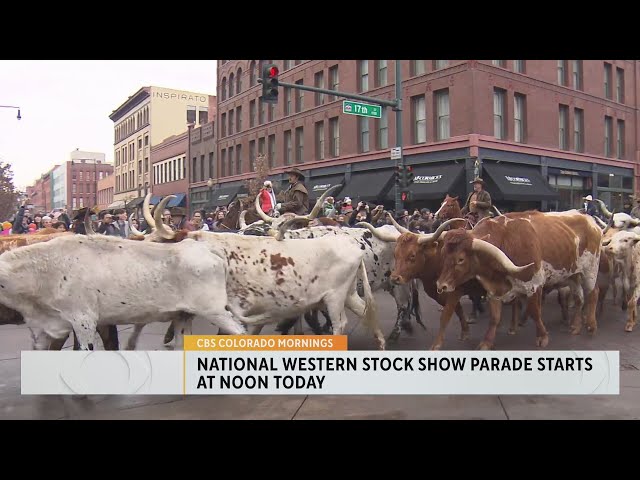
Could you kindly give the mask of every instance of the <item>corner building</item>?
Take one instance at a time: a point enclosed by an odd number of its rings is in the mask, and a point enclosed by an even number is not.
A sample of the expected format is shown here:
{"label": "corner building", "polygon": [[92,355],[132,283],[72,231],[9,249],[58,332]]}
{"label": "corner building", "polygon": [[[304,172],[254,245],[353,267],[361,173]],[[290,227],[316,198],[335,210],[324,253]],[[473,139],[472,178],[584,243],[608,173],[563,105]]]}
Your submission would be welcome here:
{"label": "corner building", "polygon": [[[623,60],[402,60],[403,124],[403,151],[406,164],[414,166],[415,180],[409,207],[437,207],[446,194],[460,195],[463,202],[471,188],[469,183],[477,174],[483,177],[497,207],[511,211],[532,208],[557,211],[580,206],[582,197],[589,194],[604,201],[611,208],[620,209],[626,197],[637,191],[638,166],[637,117],[638,101],[638,61]],[[395,92],[395,60],[222,60],[217,65],[217,190],[223,189],[234,197],[243,191],[242,181],[252,175],[254,157],[261,152],[267,154],[275,181],[284,180],[283,170],[293,164],[307,173],[306,184],[312,200],[335,183],[344,183],[343,189],[334,195],[394,206],[393,162],[390,158],[390,148],[395,146],[395,112],[384,108],[382,119],[370,119],[342,113],[342,98],[280,87],[278,105],[261,103],[261,85],[257,82],[264,63],[275,63],[279,67],[281,80],[393,100]]]}

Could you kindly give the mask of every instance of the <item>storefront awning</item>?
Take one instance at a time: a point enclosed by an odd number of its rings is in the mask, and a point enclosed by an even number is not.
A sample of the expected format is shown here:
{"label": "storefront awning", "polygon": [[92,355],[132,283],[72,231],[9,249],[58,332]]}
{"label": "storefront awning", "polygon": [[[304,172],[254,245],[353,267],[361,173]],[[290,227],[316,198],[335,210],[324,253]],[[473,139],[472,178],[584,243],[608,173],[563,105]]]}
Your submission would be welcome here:
{"label": "storefront awning", "polygon": [[[409,187],[412,194],[412,201],[435,200],[443,200],[448,193],[452,196],[463,195],[466,191],[463,183],[464,171],[464,164],[446,163],[436,163],[432,164],[421,164],[413,166],[414,178],[414,183]],[[386,201],[394,201],[395,197],[395,191],[393,188],[387,193]]]}
{"label": "storefront awning", "polygon": [[[335,175],[330,175],[313,178],[305,182],[306,187],[309,194],[309,200],[315,202],[327,190],[337,185],[345,183],[345,174],[337,174]],[[341,193],[342,188],[338,188],[332,191],[331,196],[335,197]]]}
{"label": "storefront awning", "polygon": [[120,201],[115,201],[108,205],[107,208],[108,209],[123,208],[125,207],[125,202],[122,200],[118,200]]}
{"label": "storefront awning", "polygon": [[484,179],[487,184],[486,188],[494,200],[520,201],[531,201],[554,200],[559,199],[559,194],[549,186],[548,182],[535,167],[523,166],[518,164],[508,163],[502,163],[498,164],[483,164]]}
{"label": "storefront awning", "polygon": [[227,206],[239,195],[237,194],[246,193],[246,189],[244,185],[236,185],[234,186],[222,187],[212,193],[212,201],[210,205],[214,207],[221,206]]}
{"label": "storefront awning", "polygon": [[184,193],[174,193],[175,197],[170,200],[167,205],[168,208],[177,207],[185,207],[186,205],[186,194]]}
{"label": "storefront awning", "polygon": [[144,201],[144,197],[139,197],[132,200],[127,204],[126,208],[129,209],[136,208],[142,205]]}
{"label": "storefront awning", "polygon": [[340,192],[339,200],[347,196],[351,198],[354,208],[359,201],[376,202],[384,197],[392,183],[393,170],[385,169],[387,170],[377,170],[358,172],[352,173],[350,181],[346,185]]}

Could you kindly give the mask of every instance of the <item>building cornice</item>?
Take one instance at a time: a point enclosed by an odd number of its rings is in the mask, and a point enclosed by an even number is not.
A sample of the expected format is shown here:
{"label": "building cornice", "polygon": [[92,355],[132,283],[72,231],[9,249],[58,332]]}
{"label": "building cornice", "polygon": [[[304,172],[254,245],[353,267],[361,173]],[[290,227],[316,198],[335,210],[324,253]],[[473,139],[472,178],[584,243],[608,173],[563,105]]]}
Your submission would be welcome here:
{"label": "building cornice", "polygon": [[113,122],[117,121],[138,105],[142,103],[146,99],[150,97],[150,91],[151,87],[143,87],[112,112],[109,117]]}

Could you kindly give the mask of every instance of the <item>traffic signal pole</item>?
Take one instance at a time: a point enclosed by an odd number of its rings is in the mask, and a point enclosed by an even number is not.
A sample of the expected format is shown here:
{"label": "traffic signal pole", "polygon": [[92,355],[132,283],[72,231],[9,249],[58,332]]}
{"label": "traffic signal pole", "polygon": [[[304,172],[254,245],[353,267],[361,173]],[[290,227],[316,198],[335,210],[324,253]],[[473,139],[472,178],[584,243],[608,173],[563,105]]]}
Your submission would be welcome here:
{"label": "traffic signal pole", "polygon": [[[386,107],[391,107],[396,113],[396,146],[400,148],[400,158],[396,161],[395,166],[401,168],[404,173],[404,165],[402,147],[403,130],[402,119],[402,97],[401,64],[399,60],[395,60],[395,100],[387,100],[368,96],[309,86],[292,83],[277,81],[277,85],[286,88],[290,88],[335,96],[350,99],[356,100]],[[395,184],[395,210],[398,212],[403,209],[403,202],[401,198],[401,189],[405,187],[406,178],[403,172],[400,188]],[[260,84],[264,83],[265,78],[258,78],[257,80]]]}

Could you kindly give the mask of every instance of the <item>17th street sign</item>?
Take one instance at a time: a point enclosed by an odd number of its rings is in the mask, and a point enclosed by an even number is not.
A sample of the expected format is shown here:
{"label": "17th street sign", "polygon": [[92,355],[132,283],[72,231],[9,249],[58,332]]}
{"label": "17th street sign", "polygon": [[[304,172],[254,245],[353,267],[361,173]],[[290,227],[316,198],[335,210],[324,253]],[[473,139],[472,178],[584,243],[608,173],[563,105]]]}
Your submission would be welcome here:
{"label": "17th street sign", "polygon": [[376,105],[368,104],[360,102],[344,100],[343,103],[343,113],[367,117],[377,118],[381,118],[381,114],[382,108],[380,105]]}

